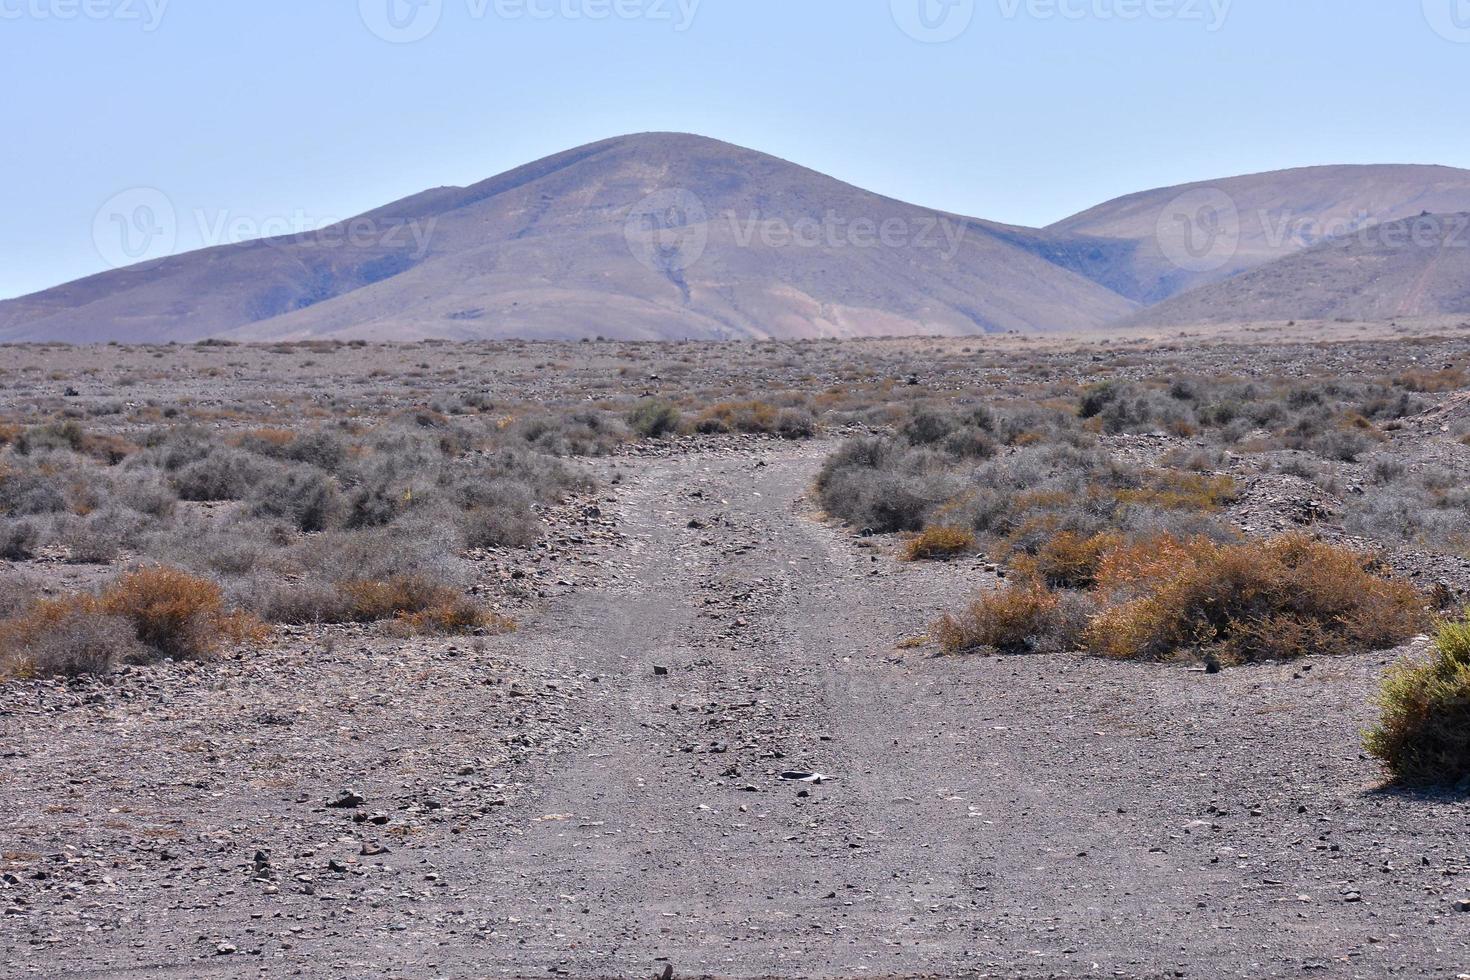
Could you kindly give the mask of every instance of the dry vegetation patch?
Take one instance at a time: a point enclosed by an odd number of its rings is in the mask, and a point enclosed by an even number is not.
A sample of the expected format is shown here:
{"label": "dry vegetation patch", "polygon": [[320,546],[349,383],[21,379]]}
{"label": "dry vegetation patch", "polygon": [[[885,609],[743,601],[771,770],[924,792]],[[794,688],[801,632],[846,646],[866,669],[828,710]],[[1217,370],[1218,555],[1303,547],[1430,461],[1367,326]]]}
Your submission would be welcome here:
{"label": "dry vegetation patch", "polygon": [[1317,654],[1335,654],[1390,648],[1415,635],[1425,623],[1424,600],[1411,585],[1376,573],[1369,558],[1296,533],[1267,541],[1222,545],[1206,540],[1153,542],[1146,546],[1171,555],[1172,561],[1155,561],[1149,570],[1131,563],[1125,575],[1109,569],[1099,577],[1098,594],[1108,603],[1089,625],[1083,640],[1089,648],[1104,655],[1132,659],[1162,659],[1185,651],[1209,651],[1228,664],[1288,659]]}
{"label": "dry vegetation patch", "polygon": [[0,674],[13,676],[98,674],[108,672],[121,662],[137,663],[160,658],[207,660],[225,648],[261,641],[269,634],[263,623],[248,613],[227,609],[221,587],[173,568],[144,568],[120,577],[97,595],[85,594],[37,600],[0,623]]}
{"label": "dry vegetation patch", "polygon": [[927,528],[909,541],[905,547],[904,556],[907,561],[934,560],[949,560],[970,552],[976,547],[976,539],[974,533],[962,528],[941,526]]}
{"label": "dry vegetation patch", "polygon": [[[934,630],[945,652],[958,653],[987,647],[1003,651],[1084,648],[1100,655],[1122,659],[1160,660],[1193,655],[1233,664],[1390,648],[1415,635],[1425,624],[1424,599],[1412,586],[1379,573],[1367,557],[1296,533],[1265,541],[1220,544],[1203,538],[1181,539],[1166,535],[1131,542],[1105,536],[1082,541],[1070,536],[1059,551],[1068,558],[1064,563],[1035,561],[1019,580],[976,599],[960,612],[944,616]],[[1086,586],[1088,591],[1065,591],[1052,585]],[[1059,550],[1047,546],[1041,554],[1054,556]]]}

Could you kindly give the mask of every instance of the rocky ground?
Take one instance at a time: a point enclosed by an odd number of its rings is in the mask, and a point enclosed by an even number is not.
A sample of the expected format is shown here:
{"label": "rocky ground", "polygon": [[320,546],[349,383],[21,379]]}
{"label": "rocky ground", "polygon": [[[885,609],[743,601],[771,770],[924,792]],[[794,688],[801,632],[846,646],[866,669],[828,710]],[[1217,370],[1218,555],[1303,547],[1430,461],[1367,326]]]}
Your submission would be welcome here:
{"label": "rocky ground", "polygon": [[1409,650],[1221,672],[1061,656],[944,660],[904,642],[990,577],[983,560],[914,566],[819,520],[805,496],[827,445],[718,440],[619,459],[620,479],[569,508],[539,552],[484,561],[486,588],[516,599],[521,631],[506,636],[397,640],[348,628],[289,636],[265,651],[210,665],[138,668],[104,681],[12,684],[0,702],[0,973],[18,977],[641,977],[950,977],[1451,977],[1470,972],[1470,801],[1388,791],[1358,744],[1383,667]]}

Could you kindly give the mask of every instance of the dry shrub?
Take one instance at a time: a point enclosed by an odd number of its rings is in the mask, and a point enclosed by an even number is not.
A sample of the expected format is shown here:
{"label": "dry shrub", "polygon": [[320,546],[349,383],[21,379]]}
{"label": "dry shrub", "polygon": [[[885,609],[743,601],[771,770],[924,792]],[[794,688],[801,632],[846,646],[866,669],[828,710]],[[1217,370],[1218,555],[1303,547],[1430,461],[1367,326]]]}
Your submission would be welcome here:
{"label": "dry shrub", "polygon": [[1457,391],[1465,387],[1470,380],[1463,369],[1453,367],[1435,371],[1420,369],[1410,369],[1393,380],[1395,385],[1417,393],[1443,393]]}
{"label": "dry shrub", "polygon": [[225,610],[219,586],[172,569],[152,568],[128,574],[107,588],[101,595],[79,595],[35,601],[21,613],[0,623],[0,671],[12,676],[104,674],[121,662],[144,662],[161,657],[201,660],[213,655],[222,646],[264,638],[264,627],[251,617]]}
{"label": "dry shrub", "polygon": [[1378,700],[1382,711],[1380,724],[1367,734],[1365,743],[1369,751],[1383,761],[1398,782],[1422,785],[1455,785],[1470,780],[1470,620],[1440,623],[1436,632],[1434,655],[1429,662],[1401,665],[1389,671]]}
{"label": "dry shrub", "polygon": [[165,656],[180,659],[207,659],[221,647],[261,639],[265,628],[254,618],[244,614],[226,611],[222,591],[217,584],[171,568],[153,566],[128,574],[108,588],[101,597],[101,607],[107,614],[124,617],[132,623],[138,640]]}
{"label": "dry shrub", "polygon": [[1173,470],[1165,470],[1148,473],[1142,488],[1118,490],[1115,495],[1119,503],[1159,507],[1166,510],[1184,510],[1215,511],[1236,497],[1236,487],[1232,478],[1226,475],[1214,475]]}
{"label": "dry shrub", "polygon": [[251,450],[264,452],[273,451],[280,452],[291,446],[297,440],[297,433],[291,430],[275,428],[257,428],[249,431],[232,440],[235,444]]}
{"label": "dry shrub", "polygon": [[22,614],[0,624],[0,675],[25,677],[58,675],[72,677],[88,674],[103,674],[112,670],[120,660],[137,654],[139,647],[131,626],[125,619],[107,614],[96,596],[82,595],[36,601]]}
{"label": "dry shrub", "polygon": [[1120,542],[1100,556],[1094,576],[1094,585],[1105,600],[1115,603],[1128,598],[1135,598],[1170,578],[1180,568],[1192,561],[1194,555],[1213,546],[1209,540],[1196,538],[1182,539],[1169,534],[1159,534]]}
{"label": "dry shrub", "polygon": [[957,614],[945,614],[933,628],[932,634],[945,654],[958,654],[989,648],[1009,653],[1037,650],[1056,636],[1061,610],[1061,598],[1037,579],[1025,579],[980,596]]}
{"label": "dry shrub", "polygon": [[13,521],[0,519],[0,559],[11,561],[19,561],[31,558],[40,540],[40,533],[36,526],[28,521]]}
{"label": "dry shrub", "polygon": [[404,575],[376,581],[350,581],[338,586],[351,619],[361,623],[392,621],[400,631],[407,633],[455,634],[477,629],[503,630],[513,628],[511,621],[485,609],[457,590],[424,576]]}
{"label": "dry shrub", "polygon": [[1087,588],[1094,584],[1104,556],[1123,544],[1120,535],[1101,533],[1085,537],[1072,531],[1062,531],[1043,543],[1036,554],[1019,556],[1015,562],[1017,569],[1028,576],[1038,577],[1052,587]]}
{"label": "dry shrub", "polygon": [[78,450],[84,454],[112,466],[121,462],[137,450],[136,446],[125,438],[112,434],[85,433]]}
{"label": "dry shrub", "polygon": [[19,425],[0,424],[0,447],[15,443],[20,437],[23,430]]}
{"label": "dry shrub", "polygon": [[711,434],[732,432],[754,433],[773,433],[777,429],[780,413],[776,406],[760,401],[718,403],[711,406],[701,413],[694,425],[696,432]]}
{"label": "dry shrub", "polygon": [[974,550],[976,543],[974,534],[963,528],[944,526],[927,528],[909,541],[903,556],[905,561],[940,560],[949,560]]}
{"label": "dry shrub", "polygon": [[1189,649],[1212,648],[1224,661],[1238,663],[1389,648],[1415,634],[1425,623],[1423,600],[1410,585],[1374,574],[1367,559],[1352,551],[1295,534],[1261,542],[1220,545],[1201,539],[1167,547],[1158,539],[1159,552],[1144,555],[1135,547],[1125,560],[1113,565],[1108,555],[1099,574],[1100,586],[1115,598],[1131,588],[1140,595],[1103,610],[1087,630],[1087,644],[1098,653],[1121,658],[1160,659]]}

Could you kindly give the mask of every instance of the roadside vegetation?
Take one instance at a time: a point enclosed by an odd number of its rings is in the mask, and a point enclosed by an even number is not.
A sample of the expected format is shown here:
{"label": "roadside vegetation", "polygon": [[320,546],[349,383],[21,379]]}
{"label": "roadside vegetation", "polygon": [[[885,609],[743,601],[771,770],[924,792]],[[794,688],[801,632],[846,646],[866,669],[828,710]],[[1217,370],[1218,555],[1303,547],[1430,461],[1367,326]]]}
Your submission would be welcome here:
{"label": "roadside vegetation", "polygon": [[1132,541],[1118,539],[1085,554],[1083,564],[1069,566],[1070,587],[1054,587],[1033,569],[1002,589],[977,598],[965,610],[944,616],[934,632],[944,652],[955,654],[990,648],[1005,652],[1082,649],[1111,658],[1158,661],[1186,657],[1227,665],[1391,648],[1414,636],[1425,623],[1424,599],[1410,585],[1381,574],[1365,556],[1298,534],[1224,545],[1202,538],[1184,540],[1165,534]]}
{"label": "roadside vegetation", "polygon": [[1114,658],[1153,660],[1192,658],[1217,666],[1394,647],[1424,628],[1427,605],[1444,602],[1450,589],[1422,595],[1383,555],[1423,552],[1462,559],[1470,555],[1470,502],[1452,465],[1407,465],[1395,437],[1431,406],[1428,396],[1467,381],[1460,370],[1362,377],[1234,379],[1190,373],[1072,382],[1037,380],[1026,390],[1011,388],[988,400],[912,406],[882,430],[847,439],[828,457],[816,481],[816,495],[827,513],[866,535],[897,535],[900,558],[914,562],[982,556],[1009,572],[1002,587],[943,617],[930,633],[944,652],[1084,650]]}
{"label": "roadside vegetation", "polygon": [[1465,786],[1470,779],[1470,617],[1438,623],[1429,660],[1404,664],[1389,671],[1380,696],[1381,721],[1365,738],[1369,751],[1383,762],[1395,779],[1409,785]]}
{"label": "roadside vegetation", "polygon": [[[425,343],[419,363],[386,370],[405,349],[322,343],[251,348],[208,342],[186,348],[110,348],[85,369],[62,370],[58,363],[92,356],[63,346],[12,349],[49,367],[0,367],[8,392],[0,430],[0,675],[86,674],[165,657],[204,660],[265,637],[272,627],[358,626],[400,636],[499,633],[516,627],[483,579],[495,556],[518,554],[531,561],[557,513],[596,491],[595,461],[684,438],[739,436],[794,440],[819,434],[810,396],[795,390],[754,392],[727,384],[711,392],[671,381],[685,373],[678,362],[653,370],[604,372],[556,398],[530,397],[540,379],[571,373],[565,363],[532,363],[510,398],[499,383],[474,383],[459,363],[433,368],[446,346]],[[170,629],[141,630],[120,598],[150,583],[173,590],[153,604],[179,611]],[[106,571],[90,588],[57,590],[55,570],[87,567]],[[254,391],[239,379],[259,365],[266,386]],[[319,378],[348,361],[344,382],[328,387]],[[658,394],[660,371],[671,378],[669,395]],[[106,366],[114,356],[132,365],[119,370]]]}

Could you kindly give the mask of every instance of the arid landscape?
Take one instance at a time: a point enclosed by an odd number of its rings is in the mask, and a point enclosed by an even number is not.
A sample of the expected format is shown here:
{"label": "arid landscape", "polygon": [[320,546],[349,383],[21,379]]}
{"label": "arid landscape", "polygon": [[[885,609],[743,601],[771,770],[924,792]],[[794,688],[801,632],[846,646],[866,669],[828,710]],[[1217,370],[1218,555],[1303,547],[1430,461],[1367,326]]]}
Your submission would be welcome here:
{"label": "arid landscape", "polygon": [[[720,344],[476,343],[7,347],[0,375],[4,700],[0,707],[0,961],[7,976],[626,976],[1443,977],[1469,972],[1470,866],[1465,785],[1411,767],[1379,688],[1387,670],[1429,658],[1433,621],[1470,600],[1470,322],[1249,327],[1192,333]],[[1188,568],[1227,587],[1199,598]]]}
{"label": "arid landscape", "polygon": [[1279,980],[1470,980],[1470,131],[1463,126],[1470,0],[1291,4],[1240,0],[348,0],[340,3],[0,0],[0,631],[0,980]]}

